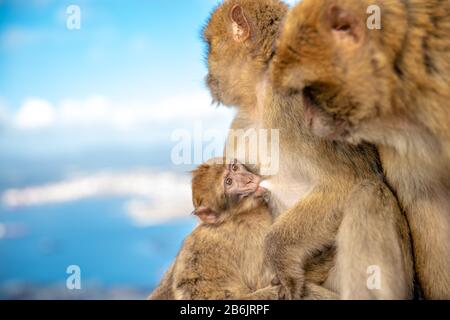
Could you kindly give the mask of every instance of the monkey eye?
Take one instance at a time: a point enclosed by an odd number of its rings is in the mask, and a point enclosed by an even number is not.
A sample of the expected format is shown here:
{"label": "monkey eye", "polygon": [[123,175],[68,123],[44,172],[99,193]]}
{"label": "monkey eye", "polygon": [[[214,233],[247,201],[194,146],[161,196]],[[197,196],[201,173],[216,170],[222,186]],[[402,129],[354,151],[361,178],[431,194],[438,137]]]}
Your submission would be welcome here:
{"label": "monkey eye", "polygon": [[231,186],[233,182],[234,181],[230,178],[227,178],[225,182],[227,184],[225,185]]}
{"label": "monkey eye", "polygon": [[232,167],[232,171],[236,172],[236,170],[237,172],[239,168],[237,164],[233,164]]}

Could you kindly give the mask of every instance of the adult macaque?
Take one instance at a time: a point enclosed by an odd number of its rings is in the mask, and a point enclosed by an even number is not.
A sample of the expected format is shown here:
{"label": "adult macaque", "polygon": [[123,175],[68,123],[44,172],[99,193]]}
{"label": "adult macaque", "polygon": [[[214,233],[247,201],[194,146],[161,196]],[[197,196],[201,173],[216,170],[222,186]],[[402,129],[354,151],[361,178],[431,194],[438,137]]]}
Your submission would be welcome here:
{"label": "adult macaque", "polygon": [[[298,97],[286,97],[274,92],[268,78],[268,69],[275,53],[274,46],[282,21],[287,11],[287,6],[277,0],[230,0],[224,2],[213,14],[204,32],[204,37],[208,45],[208,85],[215,100],[226,105],[236,106],[240,109],[231,129],[279,129],[280,139],[279,170],[269,178],[270,190],[277,201],[277,214],[282,213],[271,228],[266,240],[266,252],[268,260],[281,284],[281,296],[290,299],[304,298],[305,288],[305,267],[313,255],[330,247],[337,247],[333,268],[323,286],[339,293],[341,299],[407,299],[412,297],[413,270],[408,227],[395,198],[383,181],[376,151],[373,147],[366,145],[355,147],[342,143],[328,142],[311,134],[298,107],[302,103]],[[379,289],[368,286],[368,271],[374,266],[379,269],[382,285]],[[247,151],[256,152],[257,146],[249,146]],[[226,150],[227,156],[232,155],[234,150]]]}
{"label": "adult macaque", "polygon": [[[450,299],[450,17],[450,2],[434,0],[386,1],[374,0],[304,0],[289,13],[278,46],[273,65],[272,76],[276,88],[290,97],[300,97],[304,100],[291,109],[294,114],[306,113],[306,121],[312,132],[319,136],[346,141],[356,144],[366,140],[377,145],[387,180],[397,194],[410,226],[417,274],[425,299]],[[366,27],[368,7],[378,8],[382,15],[380,28],[371,30]]]}
{"label": "adult macaque", "polygon": [[[230,164],[220,164],[224,159],[214,159],[193,171],[192,189],[195,212],[202,222],[185,241],[176,259],[159,286],[149,298],[153,300],[166,300],[175,299],[192,300],[203,299],[208,300],[241,299],[263,300],[278,299],[279,287],[271,285],[274,275],[264,257],[264,239],[273,221],[272,215],[267,206],[267,190],[260,186],[261,177],[248,171],[246,167],[236,161]],[[307,269],[314,269],[308,273],[309,284],[307,288],[308,299],[335,299],[339,296],[318,286],[326,280],[332,261],[325,256],[316,256]],[[320,264],[323,268],[317,268],[314,264]],[[326,254],[332,257],[332,252]]]}

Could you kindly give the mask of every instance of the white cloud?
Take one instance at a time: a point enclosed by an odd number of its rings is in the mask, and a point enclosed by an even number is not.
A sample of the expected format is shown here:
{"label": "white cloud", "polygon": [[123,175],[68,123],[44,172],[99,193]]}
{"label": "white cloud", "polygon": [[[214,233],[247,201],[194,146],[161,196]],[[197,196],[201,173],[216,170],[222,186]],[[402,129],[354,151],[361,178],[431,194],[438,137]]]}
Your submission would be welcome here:
{"label": "white cloud", "polygon": [[79,100],[67,99],[62,101],[56,111],[58,115],[58,124],[67,125],[75,125],[87,126],[109,121],[113,108],[107,98],[100,96],[93,96],[85,100]]}
{"label": "white cloud", "polygon": [[14,124],[17,129],[38,129],[56,127],[70,128],[105,127],[117,130],[128,130],[155,125],[178,125],[182,123],[192,123],[199,120],[212,124],[221,125],[229,123],[234,115],[233,110],[226,108],[216,108],[210,105],[211,100],[207,91],[202,91],[195,93],[178,95],[158,102],[145,104],[130,102],[126,103],[114,102],[106,97],[96,95],[83,100],[77,99],[65,99],[55,106],[43,99],[37,98],[28,98],[14,115],[15,120]]}
{"label": "white cloud", "polygon": [[20,47],[34,43],[38,40],[37,33],[22,28],[16,27],[10,27],[3,30],[0,34],[0,43],[2,47],[8,49],[12,49]]}
{"label": "white cloud", "polygon": [[0,30],[0,46],[7,50],[13,50],[22,49],[48,42],[52,43],[56,42],[60,42],[64,40],[64,31],[48,28],[42,27],[30,28],[22,26],[14,25],[10,25]]}
{"label": "white cloud", "polygon": [[36,129],[53,125],[55,121],[56,116],[55,111],[52,105],[47,101],[42,99],[36,98],[28,98],[24,103],[15,116],[15,124],[18,128],[23,129]]}
{"label": "white cloud", "polygon": [[110,173],[106,172],[65,180],[55,183],[20,189],[10,189],[5,191],[0,199],[6,207],[36,206],[77,201],[83,199],[110,196],[123,196],[131,199],[126,206],[127,213],[134,223],[139,226],[145,226],[163,223],[175,219],[188,216],[192,209],[190,185],[190,178],[170,172],[156,172],[145,170],[123,173]]}

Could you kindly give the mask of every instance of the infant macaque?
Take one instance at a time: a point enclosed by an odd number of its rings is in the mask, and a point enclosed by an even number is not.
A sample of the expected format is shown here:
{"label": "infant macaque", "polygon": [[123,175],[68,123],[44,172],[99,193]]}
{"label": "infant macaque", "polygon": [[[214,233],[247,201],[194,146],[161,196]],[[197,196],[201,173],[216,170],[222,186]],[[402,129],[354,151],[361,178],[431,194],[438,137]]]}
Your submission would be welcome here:
{"label": "infant macaque", "polygon": [[[264,259],[264,239],[274,220],[268,206],[269,192],[260,185],[261,177],[251,172],[243,165],[236,160],[229,164],[223,164],[222,159],[213,159],[193,171],[192,188],[194,213],[202,222],[186,239],[175,261],[166,274],[160,285],[148,299],[155,300],[169,300],[173,299],[190,300],[214,300],[237,299],[265,300],[278,299],[279,287],[271,284],[275,276]],[[317,263],[325,267],[310,273],[310,278],[319,283],[325,281],[332,260],[325,264],[323,260]],[[315,288],[308,290],[314,296]]]}

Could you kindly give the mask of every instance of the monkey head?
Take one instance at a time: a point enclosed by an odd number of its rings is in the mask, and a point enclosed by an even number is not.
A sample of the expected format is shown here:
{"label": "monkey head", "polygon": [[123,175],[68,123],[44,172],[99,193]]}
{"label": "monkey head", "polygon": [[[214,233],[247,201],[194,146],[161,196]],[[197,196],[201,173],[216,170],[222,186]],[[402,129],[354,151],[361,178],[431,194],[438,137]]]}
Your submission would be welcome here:
{"label": "monkey head", "polygon": [[235,160],[229,164],[223,164],[213,159],[197,168],[193,173],[192,186],[194,213],[204,222],[210,224],[216,224],[224,221],[228,217],[254,209],[262,205],[266,205],[265,197],[267,190],[260,186],[261,177],[251,172],[242,164]]}
{"label": "monkey head", "polygon": [[383,29],[389,32],[367,28],[368,8],[379,1],[357,0],[303,0],[288,13],[277,44],[276,54],[271,65],[270,74],[275,90],[285,95],[302,97],[304,118],[313,133],[321,137],[357,143],[364,139],[364,134],[370,130],[374,119],[386,116],[392,111],[391,102],[396,80],[395,61],[396,52],[400,51],[401,35],[397,32],[390,32],[397,27],[402,29],[402,19],[398,20],[398,26],[390,19],[386,18],[394,8],[383,8]]}
{"label": "monkey head", "polygon": [[208,74],[206,78],[206,83],[215,102],[230,106],[237,106],[245,108],[253,108],[256,104],[256,85],[268,67],[268,63],[273,58],[275,40],[281,25],[281,21],[287,11],[287,6],[278,0],[226,0],[212,14],[203,32],[203,38],[207,46],[207,54]]}

